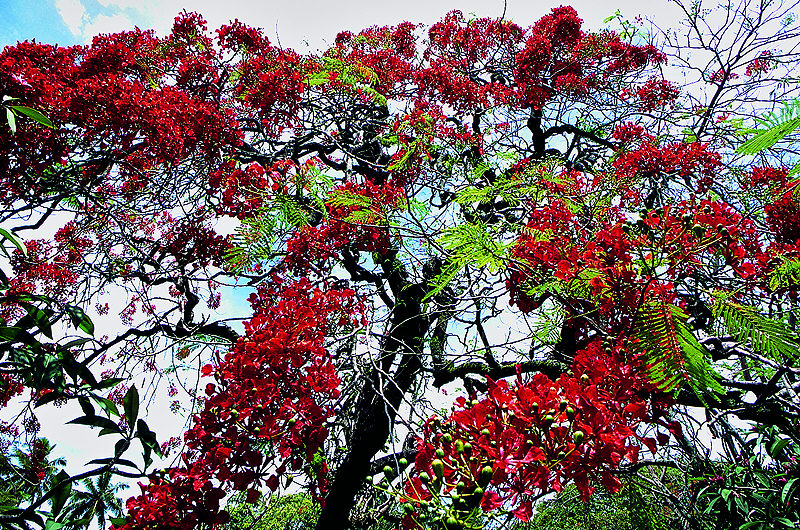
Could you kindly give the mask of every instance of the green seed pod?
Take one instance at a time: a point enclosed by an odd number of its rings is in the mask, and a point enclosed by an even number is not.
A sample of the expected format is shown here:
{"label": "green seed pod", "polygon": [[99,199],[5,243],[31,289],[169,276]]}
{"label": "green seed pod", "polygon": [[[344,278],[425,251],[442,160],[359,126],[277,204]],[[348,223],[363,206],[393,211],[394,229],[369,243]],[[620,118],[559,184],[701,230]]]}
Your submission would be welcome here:
{"label": "green seed pod", "polygon": [[485,428],[481,430],[480,434],[483,436],[489,436],[490,434],[490,433],[489,429]]}
{"label": "green seed pod", "polygon": [[582,374],[580,378],[580,382],[585,385],[589,383],[590,381],[588,374]]}
{"label": "green seed pod", "polygon": [[545,415],[542,420],[545,425],[549,427],[549,425],[553,423],[555,420],[555,418],[551,415]]}
{"label": "green seed pod", "polygon": [[567,409],[568,403],[566,400],[561,400],[558,408],[560,412],[562,412]]}
{"label": "green seed pod", "polygon": [[470,456],[472,453],[472,445],[468,442],[464,444],[464,453],[467,455],[465,456]]}
{"label": "green seed pod", "polygon": [[426,484],[430,482],[430,475],[426,472],[424,471],[419,474],[420,481],[424,484]]}
{"label": "green seed pod", "polygon": [[393,476],[394,472],[393,468],[391,466],[387,465],[385,466],[384,466],[382,471],[383,471],[384,476],[388,478]]}
{"label": "green seed pod", "polygon": [[700,225],[695,224],[691,229],[694,236],[698,238],[702,238],[705,234],[705,228]]}
{"label": "green seed pod", "polygon": [[431,464],[432,469],[437,478],[442,478],[444,469],[444,465],[443,461],[437,458],[432,461]]}
{"label": "green seed pod", "polygon": [[441,439],[444,444],[450,444],[452,441],[452,435],[448,433],[447,433],[443,435]]}
{"label": "green seed pod", "polygon": [[575,417],[576,412],[574,408],[570,407],[568,407],[565,412],[568,419],[568,420],[572,421]]}
{"label": "green seed pod", "polygon": [[407,467],[408,465],[408,460],[405,458],[400,458],[398,462],[399,466],[403,468]]}
{"label": "green seed pod", "polygon": [[443,458],[445,455],[445,453],[443,449],[439,448],[440,449],[437,449],[435,453],[438,458]]}
{"label": "green seed pod", "polygon": [[574,441],[576,444],[580,444],[584,441],[585,437],[585,432],[581,431],[578,430],[574,432],[573,437]]}
{"label": "green seed pod", "polygon": [[457,454],[463,454],[464,452],[464,442],[458,439],[455,443],[455,449]]}
{"label": "green seed pod", "polygon": [[487,465],[482,468],[480,473],[479,482],[480,486],[484,486],[490,482],[493,476],[494,472],[494,467]]}
{"label": "green seed pod", "polygon": [[463,481],[459,481],[456,486],[456,491],[460,493],[461,492],[465,489],[466,486],[464,482]]}

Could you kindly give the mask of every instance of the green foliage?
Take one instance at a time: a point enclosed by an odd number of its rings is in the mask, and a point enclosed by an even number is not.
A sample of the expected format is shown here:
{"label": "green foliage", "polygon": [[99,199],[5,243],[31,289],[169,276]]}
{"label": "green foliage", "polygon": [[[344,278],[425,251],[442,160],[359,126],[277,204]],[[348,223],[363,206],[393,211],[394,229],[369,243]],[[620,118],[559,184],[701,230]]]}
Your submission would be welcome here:
{"label": "green foliage", "polygon": [[16,134],[17,126],[17,116],[25,116],[33,120],[44,127],[54,128],[52,121],[38,110],[24,106],[9,104],[13,101],[19,99],[4,95],[2,102],[2,106],[6,111],[6,120],[12,134]]}
{"label": "green foliage", "polygon": [[[460,204],[478,203],[481,204],[490,204],[499,199],[506,201],[510,205],[517,205],[525,201],[537,196],[542,192],[540,186],[522,184],[519,180],[511,179],[498,179],[494,186],[471,186],[460,192],[455,200]],[[473,177],[477,180],[489,167],[485,165],[481,165],[474,172]]]}
{"label": "green foliage", "polygon": [[776,143],[795,131],[800,125],[800,100],[796,99],[790,102],[786,102],[779,113],[769,113],[765,119],[756,118],[756,121],[764,128],[758,129],[752,129],[747,132],[755,133],[753,137],[737,148],[736,152],[745,155],[753,155],[758,153],[771,147]]}
{"label": "green foliage", "polygon": [[618,494],[612,494],[600,489],[586,502],[582,502],[574,485],[569,486],[553,499],[540,503],[533,518],[527,523],[517,523],[512,526],[512,530],[667,530],[671,527],[669,518],[665,513],[665,507],[659,504],[657,497],[633,483],[626,483]]}
{"label": "green foliage", "polygon": [[275,495],[251,505],[244,502],[244,497],[240,495],[234,498],[229,503],[227,509],[231,517],[230,522],[225,526],[225,530],[304,530],[314,528],[320,513],[320,506],[314,502],[309,494],[294,494],[281,496]]}
{"label": "green foliage", "polygon": [[776,427],[760,427],[757,435],[748,440],[747,445],[752,451],[749,457],[743,457],[739,461],[725,465],[719,463],[713,466],[707,475],[696,481],[697,501],[702,527],[717,530],[768,530],[800,527],[800,447],[795,441],[780,435]]}
{"label": "green foliage", "polygon": [[771,290],[776,290],[784,288],[788,288],[800,284],[800,260],[796,259],[784,259],[782,263],[776,267],[770,276],[769,281],[769,286]]}
{"label": "green foliage", "polygon": [[740,343],[749,345],[754,351],[768,356],[779,362],[796,358],[799,345],[796,337],[792,332],[783,322],[763,316],[757,308],[740,304],[732,300],[730,296],[723,293],[716,293],[716,301],[713,311],[716,317],[720,318],[728,332]]}
{"label": "green foliage", "polygon": [[433,289],[426,295],[426,299],[436,295],[446,288],[453,279],[463,270],[470,265],[480,268],[486,268],[494,274],[506,265],[509,245],[501,242],[492,230],[480,221],[472,223],[466,223],[447,229],[438,241],[449,254],[449,259],[442,272],[432,280]]}
{"label": "green foliage", "polygon": [[109,471],[100,475],[94,480],[90,478],[81,481],[83,488],[72,491],[63,516],[58,519],[66,521],[65,527],[70,529],[89,528],[92,521],[96,519],[98,528],[106,528],[109,513],[115,517],[123,517],[123,509],[121,500],[117,497],[117,493],[129,486],[125,484],[115,484],[111,481],[112,475]]}
{"label": "green foliage", "polygon": [[234,233],[231,248],[225,253],[225,261],[231,272],[240,273],[249,269],[259,263],[269,262],[276,256],[283,238],[298,228],[311,224],[312,218],[322,216],[325,211],[325,198],[333,186],[333,182],[330,177],[313,167],[307,167],[302,175],[296,175],[294,185],[304,193],[284,193],[264,194],[265,204],[258,212],[241,220]]}
{"label": "green foliage", "polygon": [[370,68],[362,64],[357,65],[348,64],[341,60],[331,57],[323,57],[323,68],[307,77],[305,83],[310,86],[317,86],[330,84],[334,81],[351,90],[359,92],[368,96],[377,104],[386,105],[386,98],[372,87],[379,82],[377,74]]}
{"label": "green foliage", "polygon": [[684,380],[694,389],[700,399],[710,391],[721,394],[725,391],[715,377],[715,373],[705,356],[705,350],[692,333],[687,323],[688,315],[679,307],[661,302],[652,302],[643,305],[637,315],[637,319],[632,332],[634,347],[640,355],[647,374],[660,389],[668,391],[678,388]]}

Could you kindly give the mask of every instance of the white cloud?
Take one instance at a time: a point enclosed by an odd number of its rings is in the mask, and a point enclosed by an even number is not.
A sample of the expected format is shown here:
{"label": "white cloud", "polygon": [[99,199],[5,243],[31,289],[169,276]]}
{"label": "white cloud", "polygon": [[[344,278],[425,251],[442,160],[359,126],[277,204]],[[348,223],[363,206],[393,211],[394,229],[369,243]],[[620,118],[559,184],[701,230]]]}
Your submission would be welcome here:
{"label": "white cloud", "polygon": [[106,8],[131,9],[134,9],[142,4],[141,0],[98,0],[98,3],[102,6]]}
{"label": "white cloud", "polygon": [[133,29],[134,24],[127,15],[117,13],[113,15],[100,14],[88,21],[83,29],[82,33],[85,41],[90,43],[93,36],[103,34],[114,33]]}
{"label": "white cloud", "polygon": [[84,21],[86,11],[80,0],[55,0],[55,6],[64,23],[73,35],[81,35],[81,31]]}

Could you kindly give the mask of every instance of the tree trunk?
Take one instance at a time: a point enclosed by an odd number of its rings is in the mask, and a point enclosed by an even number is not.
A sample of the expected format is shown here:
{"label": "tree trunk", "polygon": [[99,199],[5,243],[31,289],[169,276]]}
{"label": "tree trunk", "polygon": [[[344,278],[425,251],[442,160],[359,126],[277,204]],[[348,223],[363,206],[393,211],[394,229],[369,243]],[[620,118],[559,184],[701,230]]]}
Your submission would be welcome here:
{"label": "tree trunk", "polygon": [[419,285],[410,285],[401,279],[395,268],[395,282],[389,281],[397,301],[394,308],[391,328],[384,342],[380,363],[383,375],[389,372],[397,355],[402,355],[401,361],[391,378],[382,378],[378,370],[373,372],[360,391],[356,407],[357,416],[348,445],[349,451],[335,473],[316,527],[317,530],[344,530],[350,527],[349,515],[355,504],[356,497],[370,471],[370,465],[376,454],[383,449],[391,434],[397,409],[419,375],[421,366],[420,358],[425,336],[431,323],[430,319],[421,313],[421,300],[425,293]]}

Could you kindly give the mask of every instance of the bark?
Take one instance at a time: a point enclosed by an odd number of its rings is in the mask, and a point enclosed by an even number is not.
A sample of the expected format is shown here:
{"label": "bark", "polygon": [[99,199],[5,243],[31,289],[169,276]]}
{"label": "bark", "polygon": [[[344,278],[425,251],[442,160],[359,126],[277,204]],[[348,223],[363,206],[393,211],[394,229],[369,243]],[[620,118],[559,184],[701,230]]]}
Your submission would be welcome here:
{"label": "bark", "polygon": [[[426,291],[421,284],[408,284],[405,273],[391,256],[381,264],[395,298],[391,325],[383,345],[381,358],[376,360],[380,370],[374,370],[361,388],[355,409],[357,413],[352,433],[348,443],[348,453],[335,473],[316,527],[317,530],[344,530],[350,527],[349,515],[355,504],[356,497],[371,469],[371,463],[377,453],[382,450],[391,435],[397,410],[404,396],[410,391],[421,372],[421,356],[425,336],[431,326],[431,320],[423,314],[421,301]],[[398,355],[401,359],[395,370],[391,372]]]}

